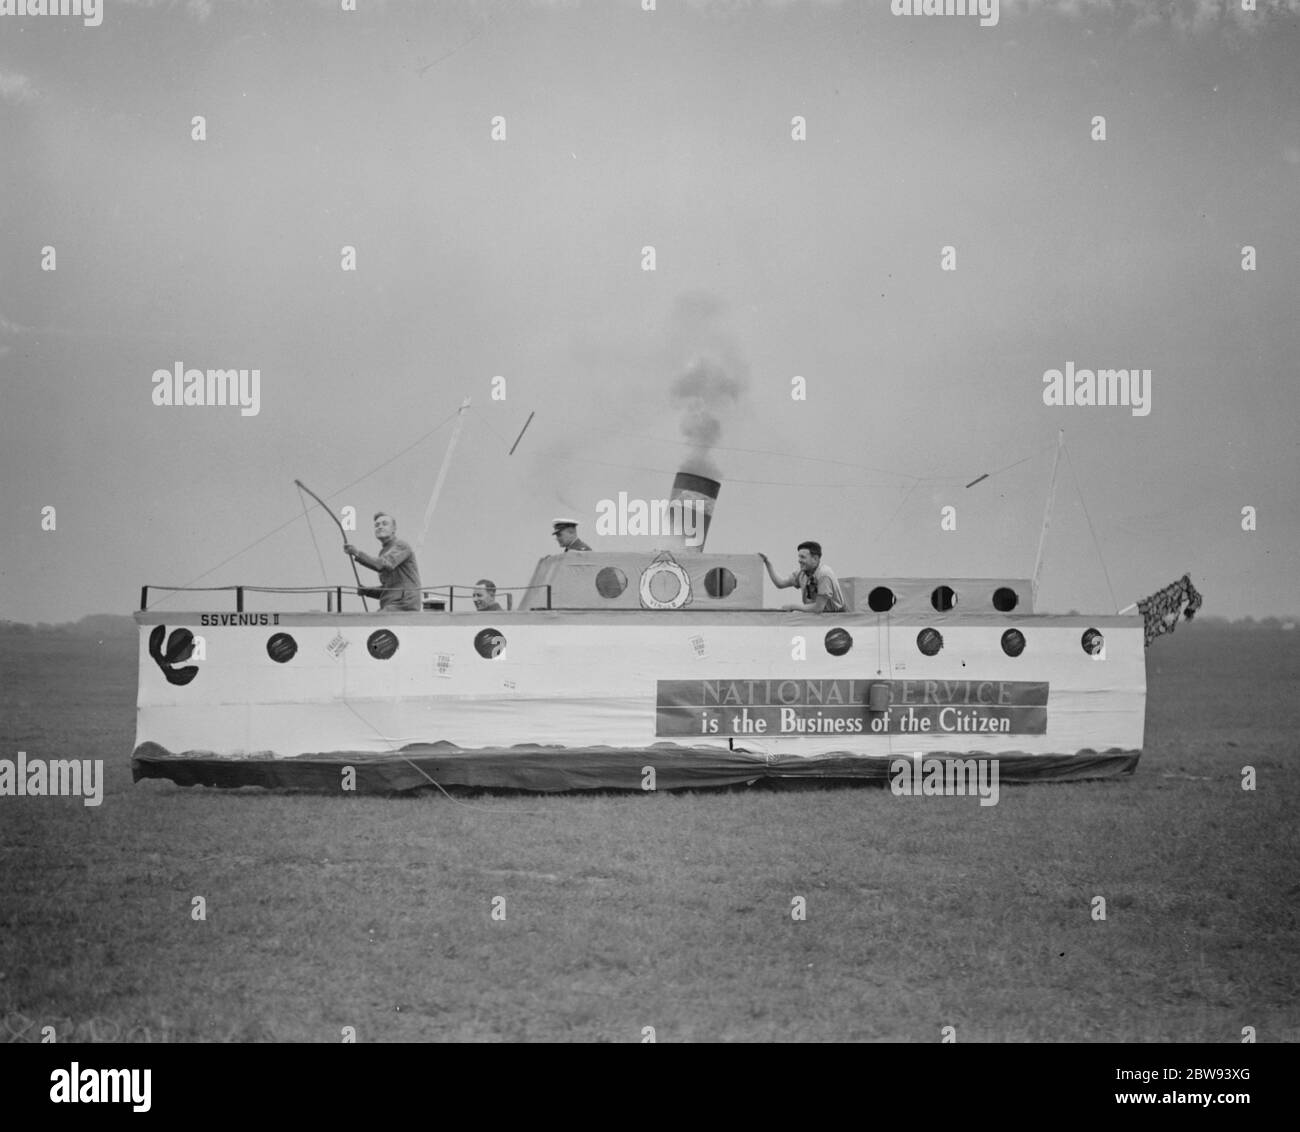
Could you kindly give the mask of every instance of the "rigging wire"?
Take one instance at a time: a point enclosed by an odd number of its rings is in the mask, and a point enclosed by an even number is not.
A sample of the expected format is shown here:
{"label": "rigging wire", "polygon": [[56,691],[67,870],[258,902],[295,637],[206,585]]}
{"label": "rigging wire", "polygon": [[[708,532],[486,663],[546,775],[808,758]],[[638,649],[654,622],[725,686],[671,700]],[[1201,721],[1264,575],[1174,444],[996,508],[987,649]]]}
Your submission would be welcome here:
{"label": "rigging wire", "polygon": [[[235,552],[212,567],[193,578],[183,586],[176,589],[173,593],[162,598],[155,604],[160,605],[169,600],[178,592],[183,592],[196,582],[208,576],[299,520],[299,516],[295,515]],[[453,413],[398,453],[377,465],[331,494],[336,496],[367,479],[427,440],[456,417],[457,413]]]}
{"label": "rigging wire", "polygon": [[[887,468],[822,457],[807,456],[799,453],[736,446],[712,445],[709,451],[746,453],[839,466],[897,476],[906,480],[921,482],[961,482],[964,476],[920,476]],[[900,487],[904,485],[884,483],[846,483],[812,484],[742,479],[728,476],[727,483],[745,483],[764,486],[813,487]],[[691,448],[700,447],[690,442],[612,429],[610,434],[666,445]],[[628,465],[573,456],[573,460],[673,476],[674,471],[638,465]],[[1041,453],[1056,447],[1054,441],[1037,449],[1020,459],[984,475],[982,479],[994,476],[1038,457]],[[478,417],[502,444],[507,447],[505,440],[482,416]]]}
{"label": "rigging wire", "polygon": [[[991,478],[1022,464],[1038,458],[1044,453],[1053,449],[1056,442],[1054,441],[1018,460],[994,471],[983,475],[980,480]],[[946,479],[960,480],[962,477],[940,477]]]}
{"label": "rigging wire", "polygon": [[[410,758],[370,720],[365,717],[349,700],[345,690],[340,700],[348,710],[383,743],[389,747],[389,754],[399,759],[438,790],[452,803],[491,814],[518,813],[540,815],[541,811],[520,811],[488,807],[461,801],[450,794],[443,785]],[[304,490],[297,484],[304,515],[324,580],[328,585],[328,575],[318,541],[315,537]],[[335,628],[341,631],[341,624]]]}
{"label": "rigging wire", "polygon": [[305,495],[299,485],[298,490],[303,509],[303,515],[306,520],[309,532],[321,570],[323,580],[328,586],[328,576],[318,542],[315,537],[314,529],[311,523]]}
{"label": "rigging wire", "polygon": [[[901,489],[905,484],[871,481],[827,483],[818,483],[756,480],[728,475],[725,482],[729,484],[744,484],[802,489],[807,488],[828,488],[845,489],[868,488]],[[631,470],[651,472],[671,477],[677,473],[673,470],[609,461],[605,461],[570,455],[569,459],[579,462]],[[890,473],[912,482],[908,487],[909,492],[921,483],[962,483],[964,476],[917,476],[910,473],[896,472]],[[1035,450],[1027,455],[982,476],[981,480],[989,479],[1020,465],[1039,458],[1044,452],[1052,450],[1055,446],[1055,442]],[[845,465],[875,471],[864,465]],[[757,450],[733,449],[737,451],[759,451]],[[794,456],[798,459],[816,459]],[[834,461],[823,461],[831,463],[843,463]],[[731,450],[719,448],[714,450]]]}
{"label": "rigging wire", "polygon": [[[715,445],[715,450],[741,452],[819,463],[823,463],[898,476],[912,481],[894,513],[881,531],[887,530],[897,518],[913,493],[922,482],[960,482],[962,477],[952,476],[917,476],[902,472],[848,462],[775,451]],[[460,806],[495,814],[522,814],[541,817],[544,811],[500,809],[464,802],[454,797],[437,781],[394,746],[394,741],[383,735],[375,725],[364,717],[345,697],[342,703],[384,743],[390,747],[390,753],[397,756],[443,794],[450,801]],[[330,494],[335,496],[364,481],[423,443],[457,416],[459,410],[446,418],[412,443]],[[156,603],[160,605],[193,583],[209,575],[297,521],[296,514],[239,550]],[[754,480],[729,477],[727,482],[769,486],[802,488],[810,487],[849,488],[866,487],[897,488],[904,485],[891,483],[858,483],[812,484]],[[304,515],[324,580],[328,583],[328,576],[301,487],[299,493]],[[657,474],[670,475],[674,473],[665,469],[615,463],[572,456],[575,461],[613,467],[653,472]],[[989,478],[1035,458],[1040,452],[1035,452],[982,477]],[[623,433],[627,436],[688,447],[697,447],[685,442]],[[1103,567],[1113,603],[1114,597],[1108,572],[1093,530],[1094,543]],[[505,440],[484,420],[484,424],[504,446]],[[1078,491],[1078,477],[1071,462],[1071,470]],[[1090,516],[1088,520],[1091,531],[1092,527]],[[1085,515],[1089,514],[1084,503]],[[1083,494],[1079,491],[1081,503]]]}
{"label": "rigging wire", "polygon": [[[386,736],[349,701],[345,687],[341,700],[342,704],[383,743],[389,746],[389,754],[396,757],[440,791],[451,801],[459,805],[471,805],[461,802],[452,796],[442,785],[411,759]],[[322,573],[324,579],[328,584],[328,577],[322,554],[311,523],[305,494],[300,484],[298,486],[304,514]],[[470,806],[491,813],[508,812],[487,807]],[[341,633],[342,625],[336,623],[336,631]],[[342,613],[341,606],[337,613]]]}
{"label": "rigging wire", "polygon": [[[927,482],[959,482],[965,480],[964,476],[920,476],[892,469],[821,457],[806,456],[798,453],[721,445],[710,446],[710,451],[749,453],[810,462],[821,463],[898,476],[905,479]],[[695,448],[700,446],[689,442],[620,431],[611,429],[621,436],[684,447]],[[986,474],[985,479],[1030,460],[1055,447],[1054,440],[1019,460]],[[788,486],[827,486],[832,487],[853,486],[857,484],[794,484]],[[738,480],[728,477],[728,482],[744,482],[766,484],[771,481],[758,481]],[[869,485],[874,486],[902,486],[898,485]],[[657,471],[661,469],[642,469]]]}
{"label": "rigging wire", "polygon": [[[753,480],[727,475],[726,484],[743,484],[792,488],[877,488],[898,489],[905,485],[895,483],[878,483],[872,482],[850,483],[815,483]],[[651,472],[668,477],[676,475],[678,471],[610,461],[604,461],[578,456],[568,456],[572,461],[628,470]]]}
{"label": "rigging wire", "polygon": [[[962,477],[921,477],[901,472],[891,473],[884,469],[792,453],[724,446],[715,446],[715,450],[752,453],[887,472],[912,481],[903,503],[920,482],[960,481]],[[300,516],[294,515],[158,600],[155,605],[161,605],[255,547],[296,522]],[[337,495],[374,475],[423,443],[457,417],[458,409],[404,448],[330,494]],[[729,477],[727,482],[772,487],[803,488],[901,488],[902,484],[870,482],[858,483],[812,484],[754,480]],[[671,476],[676,473],[666,469],[593,460],[584,457],[570,456],[575,461]],[[986,475],[990,478],[1032,459],[1051,446],[1043,448]],[[685,442],[625,433],[629,436],[682,446],[694,447]],[[504,444],[504,439],[488,426],[490,431]]]}
{"label": "rigging wire", "polygon": [[1116,600],[1105,560],[1101,550],[1091,518],[1086,505],[1076,471],[1067,448],[1062,444],[1076,489],[1076,493],[1081,503],[1099,560],[1101,564],[1112,604],[1117,612],[1120,608]]}
{"label": "rigging wire", "polygon": [[372,731],[381,742],[389,746],[389,754],[402,760],[414,771],[439,790],[450,802],[463,807],[495,815],[507,815],[548,816],[550,811],[498,808],[462,801],[451,794],[436,780],[395,746],[395,741],[382,734],[378,728],[361,714],[344,696],[340,702]]}
{"label": "rigging wire", "polygon": [[488,421],[485,414],[481,413],[476,415],[473,419],[476,423],[481,423],[495,438],[501,442],[503,448],[510,448],[510,443],[503,437],[496,430]]}
{"label": "rigging wire", "polygon": [[[773,456],[781,458],[828,464],[913,478],[906,473],[896,472],[889,469],[821,457],[806,456],[796,453],[723,445],[710,445],[710,451],[737,452]],[[659,444],[670,444],[682,447],[697,448],[701,446],[691,442],[651,436],[617,430],[609,430],[613,433],[633,439],[647,440]]]}
{"label": "rigging wire", "polygon": [[893,514],[890,518],[878,532],[876,538],[884,534],[899,516],[911,495],[921,483],[920,479],[909,487]]}

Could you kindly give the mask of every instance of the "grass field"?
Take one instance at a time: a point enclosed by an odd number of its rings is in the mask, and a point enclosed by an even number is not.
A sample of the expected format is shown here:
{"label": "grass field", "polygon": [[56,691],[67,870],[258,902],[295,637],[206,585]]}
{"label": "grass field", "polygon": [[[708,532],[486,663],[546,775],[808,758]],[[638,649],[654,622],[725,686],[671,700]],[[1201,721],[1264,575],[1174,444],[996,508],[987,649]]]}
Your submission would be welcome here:
{"label": "grass field", "polygon": [[[46,637],[0,639],[0,758],[104,758],[107,783],[100,808],[61,798],[0,798],[0,1016],[7,1040],[40,1040],[41,1026],[54,1025],[59,1040],[339,1041],[350,1026],[359,1040],[641,1041],[646,1026],[662,1041],[936,1040],[952,1025],[959,1041],[1239,1041],[1246,1025],[1263,1041],[1300,1040],[1297,815],[1300,810],[1300,633],[1220,630],[1193,624],[1151,646],[1146,751],[1132,779],[1002,788],[1000,804],[982,808],[975,798],[901,798],[879,788],[732,791],[676,795],[328,797],[249,790],[226,792],[130,781],[135,685],[135,642]],[[1241,790],[1242,766],[1256,768],[1258,789]],[[791,919],[793,898],[806,898],[807,920]],[[1106,898],[1107,920],[1092,919],[1093,897]],[[191,918],[193,897],[205,897],[206,921]],[[505,920],[492,919],[493,898],[504,897]]]}

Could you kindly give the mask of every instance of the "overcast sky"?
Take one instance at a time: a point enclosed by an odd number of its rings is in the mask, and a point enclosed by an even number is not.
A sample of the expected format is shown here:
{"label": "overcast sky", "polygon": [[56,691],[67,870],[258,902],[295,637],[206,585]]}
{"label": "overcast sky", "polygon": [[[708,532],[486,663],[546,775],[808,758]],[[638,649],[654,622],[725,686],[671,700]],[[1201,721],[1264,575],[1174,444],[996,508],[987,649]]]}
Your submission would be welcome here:
{"label": "overcast sky", "polygon": [[[96,28],[72,16],[0,16],[0,618],[56,621],[135,608],[141,584],[316,584],[351,580],[336,528],[314,514],[324,576],[292,481],[328,495],[378,469],[334,498],[362,516],[358,544],[373,550],[369,515],[383,507],[414,542],[462,399],[473,399],[420,562],[425,582],[524,584],[551,541],[550,518],[572,512],[597,550],[643,543],[593,534],[600,499],[662,497],[686,455],[672,383],[694,359],[712,358],[742,395],[722,406],[717,462],[725,479],[708,549],[767,553],[792,568],[796,542],[817,537],[839,575],[1030,575],[1059,428],[1067,442],[1043,569],[1040,608],[1110,612],[1190,571],[1214,616],[1299,613],[1300,103],[1300,19],[1294,3],[1116,2],[1002,3],[995,27],[968,16],[897,16],[880,3],[536,3],[285,2],[109,3]],[[1044,405],[1044,372],[1067,367],[1150,369],[1150,408]],[[153,404],[155,370],[257,367],[260,410]],[[941,508],[956,506],[957,530],[941,531]],[[513,457],[506,453],[531,411],[537,414]],[[343,246],[356,247],[356,272],[340,270]],[[1242,271],[1244,245],[1256,248],[1257,271]],[[1242,508],[1256,508],[1257,531],[1243,531]],[[214,597],[175,608],[227,608]]]}

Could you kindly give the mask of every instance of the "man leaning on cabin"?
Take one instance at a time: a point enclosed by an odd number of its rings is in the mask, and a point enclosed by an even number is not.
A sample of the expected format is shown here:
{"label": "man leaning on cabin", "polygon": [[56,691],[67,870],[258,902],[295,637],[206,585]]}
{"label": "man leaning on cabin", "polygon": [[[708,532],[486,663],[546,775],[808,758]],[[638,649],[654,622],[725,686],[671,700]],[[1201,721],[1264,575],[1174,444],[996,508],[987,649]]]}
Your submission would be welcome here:
{"label": "man leaning on cabin", "polygon": [[804,599],[802,603],[783,605],[782,610],[821,613],[845,613],[845,601],[835,573],[822,562],[822,549],[820,543],[813,541],[804,541],[797,547],[799,569],[787,577],[778,577],[766,555],[759,554],[767,569],[772,582],[778,588],[800,587]]}
{"label": "man leaning on cabin", "polygon": [[369,555],[349,543],[344,546],[344,551],[362,565],[379,573],[381,588],[364,588],[359,591],[363,596],[380,598],[380,611],[420,611],[422,607],[422,592],[417,563],[411,547],[404,541],[396,538],[396,521],[385,512],[377,512],[374,517],[374,534],[381,544],[381,552],[377,557]]}

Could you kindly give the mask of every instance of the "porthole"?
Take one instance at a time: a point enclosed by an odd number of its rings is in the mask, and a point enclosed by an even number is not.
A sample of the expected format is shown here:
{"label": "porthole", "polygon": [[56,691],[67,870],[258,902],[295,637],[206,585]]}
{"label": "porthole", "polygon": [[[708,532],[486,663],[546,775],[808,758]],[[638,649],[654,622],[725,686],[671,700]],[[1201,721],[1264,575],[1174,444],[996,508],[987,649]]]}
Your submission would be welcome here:
{"label": "porthole", "polygon": [[918,649],[926,656],[934,656],[943,648],[943,638],[938,630],[931,628],[925,628],[918,633],[917,640]]}
{"label": "porthole", "polygon": [[642,582],[647,586],[650,596],[654,601],[673,608],[682,603],[683,585],[681,578],[672,570],[660,569],[649,575],[648,582]]}
{"label": "porthole", "polygon": [[725,567],[716,567],[707,571],[704,579],[706,592],[710,597],[719,598],[725,598],[733,592],[736,586],[736,578],[733,572]]}
{"label": "porthole", "polygon": [[1002,634],[1001,641],[1001,646],[1005,654],[1011,657],[1018,657],[1023,653],[1026,643],[1023,633],[1015,629],[1009,629]]}
{"label": "porthole", "polygon": [[493,628],[482,629],[475,637],[474,642],[475,649],[481,657],[492,659],[497,657],[504,651],[506,644],[506,639],[499,631]]}
{"label": "porthole", "polygon": [[930,600],[933,607],[936,611],[945,612],[952,609],[957,602],[957,596],[954,590],[946,585],[941,585],[932,592]]}
{"label": "porthole", "polygon": [[879,613],[889,611],[896,604],[897,596],[889,587],[879,586],[872,589],[868,596],[868,606],[871,611]]}
{"label": "porthole", "polygon": [[992,604],[997,611],[1004,612],[1011,612],[1017,607],[1019,598],[1017,592],[1008,587],[998,587],[992,595]]}
{"label": "porthole", "polygon": [[836,627],[826,633],[824,643],[827,652],[833,656],[842,656],[847,654],[853,646],[853,639],[848,631],[840,627]]}
{"label": "porthole", "polygon": [[1104,650],[1104,638],[1101,632],[1093,628],[1088,628],[1081,637],[1081,644],[1084,651],[1091,656],[1098,657],[1102,655]]}
{"label": "porthole", "polygon": [[278,663],[286,663],[294,657],[298,647],[293,637],[286,633],[276,633],[268,639],[266,647],[269,658]]}
{"label": "porthole", "polygon": [[371,656],[377,659],[384,660],[391,658],[398,649],[398,639],[394,633],[385,629],[380,629],[372,633],[367,641],[367,648]]}
{"label": "porthole", "polygon": [[626,589],[628,582],[626,574],[619,568],[614,566],[606,566],[599,571],[596,577],[595,583],[599,594],[606,599],[613,599],[619,597]]}

